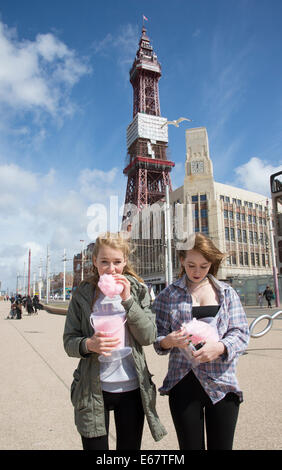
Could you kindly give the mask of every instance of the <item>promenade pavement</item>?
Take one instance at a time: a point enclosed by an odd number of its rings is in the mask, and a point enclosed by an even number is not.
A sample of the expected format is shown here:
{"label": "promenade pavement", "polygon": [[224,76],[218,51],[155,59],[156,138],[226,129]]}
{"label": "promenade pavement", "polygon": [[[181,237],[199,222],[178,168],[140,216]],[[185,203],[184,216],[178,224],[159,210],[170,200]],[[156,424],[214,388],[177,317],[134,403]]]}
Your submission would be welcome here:
{"label": "promenade pavement", "polygon": [[[0,389],[1,417],[0,450],[82,450],[81,441],[73,421],[73,408],[71,404],[69,391],[73,372],[78,363],[78,359],[68,357],[63,348],[62,337],[65,319],[64,315],[58,315],[40,311],[38,315],[29,316],[24,312],[22,320],[6,320],[11,302],[0,301],[1,338],[0,343],[0,360],[1,385]],[[244,393],[244,401],[241,406],[234,442],[234,450],[275,450],[282,449],[282,402],[281,398],[282,378],[282,316],[275,320],[271,331],[260,338],[251,338],[246,354],[240,357],[237,372],[240,385]],[[160,418],[169,434],[157,443],[152,438],[146,422],[141,449],[159,451],[178,450],[177,440],[169,410],[168,398],[158,394],[157,407]],[[147,361],[157,388],[161,385],[167,370],[168,356],[158,356],[154,351],[153,346],[145,347]],[[262,313],[273,313],[279,309],[247,308],[246,309],[249,322]],[[111,418],[110,435],[110,448],[115,449],[115,435],[112,416]]]}

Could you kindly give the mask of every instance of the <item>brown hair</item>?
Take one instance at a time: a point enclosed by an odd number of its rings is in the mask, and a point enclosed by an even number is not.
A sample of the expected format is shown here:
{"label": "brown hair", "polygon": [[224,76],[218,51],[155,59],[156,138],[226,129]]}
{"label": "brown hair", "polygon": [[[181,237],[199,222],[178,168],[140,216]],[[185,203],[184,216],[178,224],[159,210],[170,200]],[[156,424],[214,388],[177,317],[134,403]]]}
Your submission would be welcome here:
{"label": "brown hair", "polygon": [[[97,258],[101,246],[108,246],[114,249],[120,250],[123,254],[126,261],[126,264],[123,270],[123,274],[127,274],[132,276],[136,278],[139,282],[144,283],[144,280],[140,277],[139,277],[130,263],[129,258],[133,250],[131,247],[130,243],[126,236],[119,232],[117,233],[106,232],[97,237],[92,254],[92,262],[93,258]],[[92,269],[94,274],[86,280],[93,285],[97,292],[99,290],[96,289],[99,279],[99,275],[98,270],[93,263]],[[98,296],[96,291],[94,302]]]}
{"label": "brown hair", "polygon": [[[201,253],[204,258],[211,262],[211,266],[208,273],[216,276],[219,268],[222,261],[227,255],[221,252],[214,244],[210,238],[201,233],[197,232],[195,235],[195,243],[192,249],[193,249]],[[180,250],[178,253],[179,259],[185,259],[187,254],[187,250]],[[179,273],[179,277],[181,277],[186,273],[185,269],[182,265]]]}

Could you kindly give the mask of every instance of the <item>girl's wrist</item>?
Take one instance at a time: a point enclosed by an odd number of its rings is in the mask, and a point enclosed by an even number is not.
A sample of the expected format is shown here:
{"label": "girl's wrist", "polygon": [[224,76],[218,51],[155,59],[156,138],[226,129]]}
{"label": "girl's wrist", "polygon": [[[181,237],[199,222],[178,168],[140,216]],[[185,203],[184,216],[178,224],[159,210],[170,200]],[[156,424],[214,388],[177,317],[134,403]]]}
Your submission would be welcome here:
{"label": "girl's wrist", "polygon": [[163,337],[160,342],[160,346],[164,349],[171,349],[171,346],[169,338],[166,337],[168,336],[164,337]]}
{"label": "girl's wrist", "polygon": [[219,355],[222,355],[226,353],[226,348],[225,344],[221,341],[218,342],[219,348]]}
{"label": "girl's wrist", "polygon": [[127,309],[129,309],[131,306],[133,302],[133,298],[132,298],[131,294],[128,296],[127,296],[126,300],[123,300],[122,298],[122,302],[121,302],[123,306]]}

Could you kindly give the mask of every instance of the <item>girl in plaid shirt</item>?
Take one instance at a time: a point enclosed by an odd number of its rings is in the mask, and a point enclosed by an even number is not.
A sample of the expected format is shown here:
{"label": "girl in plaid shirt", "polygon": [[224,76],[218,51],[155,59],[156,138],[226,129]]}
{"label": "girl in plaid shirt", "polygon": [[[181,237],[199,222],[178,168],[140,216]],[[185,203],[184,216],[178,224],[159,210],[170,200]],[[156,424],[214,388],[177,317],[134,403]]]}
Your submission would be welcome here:
{"label": "girl in plaid shirt", "polygon": [[[207,449],[228,450],[232,449],[233,440],[240,404],[244,400],[236,378],[236,364],[239,356],[246,349],[249,339],[249,331],[246,316],[238,295],[231,286],[216,279],[216,275],[224,256],[205,235],[198,233],[194,235],[192,249],[179,251],[181,267],[180,277],[160,293],[154,302],[153,309],[156,314],[158,337],[154,345],[156,352],[161,355],[170,353],[168,372],[159,393],[169,395],[169,404],[177,435],[180,449],[191,450],[205,449],[204,434],[204,423],[206,428]],[[208,317],[214,317],[220,341],[208,341],[199,349],[192,353],[198,364],[189,361],[180,350],[187,347],[189,337],[181,328],[183,323],[191,320],[195,317],[199,320]]]}

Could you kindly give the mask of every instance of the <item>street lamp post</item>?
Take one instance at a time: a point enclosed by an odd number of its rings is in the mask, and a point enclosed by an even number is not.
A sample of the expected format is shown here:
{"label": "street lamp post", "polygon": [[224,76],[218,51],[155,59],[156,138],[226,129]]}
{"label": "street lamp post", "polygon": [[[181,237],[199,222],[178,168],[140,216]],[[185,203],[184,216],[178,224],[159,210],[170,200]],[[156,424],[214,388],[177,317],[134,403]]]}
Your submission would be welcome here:
{"label": "street lamp post", "polygon": [[170,212],[169,191],[169,187],[167,184],[165,187],[166,192],[165,205],[165,235],[166,265],[166,275],[167,285],[171,284],[173,279],[171,278],[173,277],[172,272],[172,264],[171,243],[171,223]]}
{"label": "street lamp post", "polygon": [[63,264],[64,268],[63,285],[63,300],[65,303],[66,298],[65,297],[65,285],[66,269],[66,251],[64,248],[64,255],[63,260],[64,266]]}
{"label": "street lamp post", "polygon": [[85,280],[84,279],[84,242],[85,242],[84,240],[80,240],[80,242],[82,242],[81,260],[81,281]]}
{"label": "street lamp post", "polygon": [[49,301],[49,257],[50,259],[49,252],[49,248],[47,244],[47,250],[46,267],[46,301],[47,305]]}

